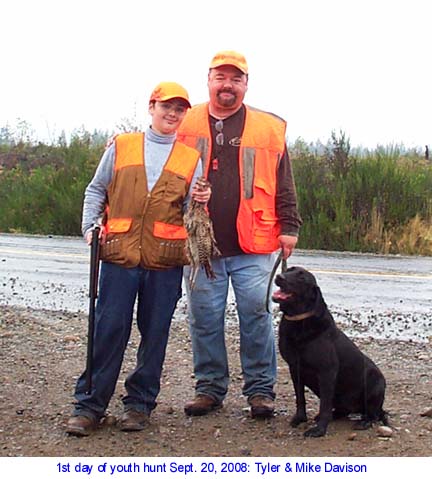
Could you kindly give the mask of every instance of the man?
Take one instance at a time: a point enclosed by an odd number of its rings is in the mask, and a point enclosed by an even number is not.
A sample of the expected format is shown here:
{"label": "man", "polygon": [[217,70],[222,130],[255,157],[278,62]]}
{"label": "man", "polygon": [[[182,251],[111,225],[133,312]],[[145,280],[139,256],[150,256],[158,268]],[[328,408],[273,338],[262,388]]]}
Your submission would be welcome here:
{"label": "man", "polygon": [[296,245],[301,220],[297,210],[296,193],[291,166],[285,142],[286,124],[280,117],[246,106],[243,102],[248,86],[248,66],[244,56],[234,51],[221,51],[212,59],[208,76],[209,102],[193,107],[188,113],[179,130],[178,139],[201,152],[205,173],[212,186],[212,194],[208,207],[221,257],[212,259],[216,280],[208,280],[200,270],[193,291],[189,291],[190,308],[190,322],[196,382],[196,397],[185,405],[186,415],[203,415],[221,407],[228,388],[229,372],[224,336],[224,321],[229,279],[234,290],[240,327],[240,355],[244,382],[243,393],[248,399],[252,417],[272,417],[274,410],[274,386],[276,379],[276,352],[271,314],[266,313],[266,292],[276,250],[281,248],[285,259],[289,257]]}
{"label": "man", "polygon": [[[75,390],[76,405],[72,417],[67,421],[66,430],[70,435],[87,436],[99,425],[116,387],[125,350],[129,340],[135,303],[137,298],[137,324],[141,337],[135,370],[127,377],[125,384],[127,394],[123,398],[124,413],[119,422],[121,431],[140,431],[146,427],[160,389],[160,381],[171,321],[177,302],[181,295],[182,267],[186,260],[184,253],[186,233],[183,223],[183,208],[197,174],[201,174],[198,151],[176,141],[176,132],[190,105],[187,92],[181,85],[173,82],[163,82],[156,86],[150,97],[149,107],[152,123],[145,133],[131,133],[117,136],[111,146],[105,151],[94,177],[86,189],[83,210],[82,229],[87,242],[92,243],[92,226],[105,211],[108,220],[102,230],[101,256],[102,260],[98,300],[96,306],[91,391],[86,390],[86,371],[78,379]],[[210,190],[191,189],[193,198],[203,204],[210,198]]]}

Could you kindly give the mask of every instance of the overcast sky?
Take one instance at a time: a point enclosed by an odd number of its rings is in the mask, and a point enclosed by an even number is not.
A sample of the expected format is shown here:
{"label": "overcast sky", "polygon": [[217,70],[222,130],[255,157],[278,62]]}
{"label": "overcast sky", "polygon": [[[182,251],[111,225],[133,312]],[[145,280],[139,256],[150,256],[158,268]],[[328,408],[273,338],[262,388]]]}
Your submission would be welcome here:
{"label": "overcast sky", "polygon": [[13,125],[20,119],[30,122],[42,138],[55,139],[62,130],[69,132],[75,128],[113,130],[125,118],[135,118],[146,126],[148,96],[155,85],[162,80],[179,82],[188,89],[192,103],[207,101],[207,73],[211,57],[220,49],[234,49],[243,53],[248,60],[250,73],[246,103],[275,113],[287,119],[290,142],[300,136],[307,141],[327,141],[332,130],[344,130],[353,144],[373,147],[379,144],[402,143],[407,147],[432,145],[432,60],[432,18],[427,8],[428,0],[389,1],[385,0],[154,0],[100,0],[3,0],[0,4],[1,29],[0,126]]}

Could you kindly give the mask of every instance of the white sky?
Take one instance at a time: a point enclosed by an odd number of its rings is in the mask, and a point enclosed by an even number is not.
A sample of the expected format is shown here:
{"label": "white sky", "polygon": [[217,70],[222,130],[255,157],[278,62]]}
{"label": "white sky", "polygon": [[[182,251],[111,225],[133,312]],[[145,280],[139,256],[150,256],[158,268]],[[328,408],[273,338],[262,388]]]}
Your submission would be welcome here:
{"label": "white sky", "polygon": [[207,101],[207,73],[211,57],[219,50],[232,49],[242,52],[250,65],[249,88],[245,102],[259,108],[273,112],[287,119],[290,143],[299,137],[311,142],[328,140],[332,130],[345,130],[353,146],[401,143],[408,147],[432,144],[432,19],[428,8],[429,0],[411,0],[162,0],[2,0],[0,4],[0,65],[0,126],[15,125],[18,118],[31,123],[40,138],[56,139],[62,130],[68,132],[81,126],[112,131],[126,117],[148,124],[147,108],[148,96],[155,85],[161,81],[177,81],[188,89],[192,103]]}

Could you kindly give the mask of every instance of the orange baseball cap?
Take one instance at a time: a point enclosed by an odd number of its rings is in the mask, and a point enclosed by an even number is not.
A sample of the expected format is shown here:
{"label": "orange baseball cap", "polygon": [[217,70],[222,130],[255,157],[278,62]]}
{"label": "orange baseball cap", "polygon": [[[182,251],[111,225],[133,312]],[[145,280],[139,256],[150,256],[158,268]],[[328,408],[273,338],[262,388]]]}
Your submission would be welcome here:
{"label": "orange baseball cap", "polygon": [[231,65],[239,69],[243,74],[248,74],[248,66],[245,57],[241,54],[235,51],[227,50],[229,51],[222,51],[216,54],[213,58],[210,65],[210,69],[219,67],[225,65]]}
{"label": "orange baseball cap", "polygon": [[150,101],[158,101],[163,102],[175,98],[179,98],[183,100],[188,104],[189,108],[191,107],[189,100],[188,92],[180,84],[173,82],[160,82],[154,89],[150,97]]}

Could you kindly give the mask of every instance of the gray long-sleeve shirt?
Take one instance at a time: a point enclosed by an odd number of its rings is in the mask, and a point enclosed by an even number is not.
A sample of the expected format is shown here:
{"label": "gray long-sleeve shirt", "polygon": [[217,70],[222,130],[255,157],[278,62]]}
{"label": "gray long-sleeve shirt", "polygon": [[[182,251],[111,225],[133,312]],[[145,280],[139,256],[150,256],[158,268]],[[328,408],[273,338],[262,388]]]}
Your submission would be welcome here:
{"label": "gray long-sleeve shirt", "polygon": [[[113,178],[114,172],[115,150],[115,142],[110,147],[106,149],[97,168],[94,176],[85,191],[83,206],[82,225],[82,232],[85,237],[88,230],[94,225],[104,212],[107,196],[108,187]],[[152,189],[159,177],[171,151],[176,138],[176,134],[168,135],[159,135],[149,127],[145,133],[144,149],[145,165],[149,192]],[[195,171],[190,190],[198,177],[202,175],[202,166],[200,160]],[[190,192],[184,204],[186,205],[190,198]]]}

